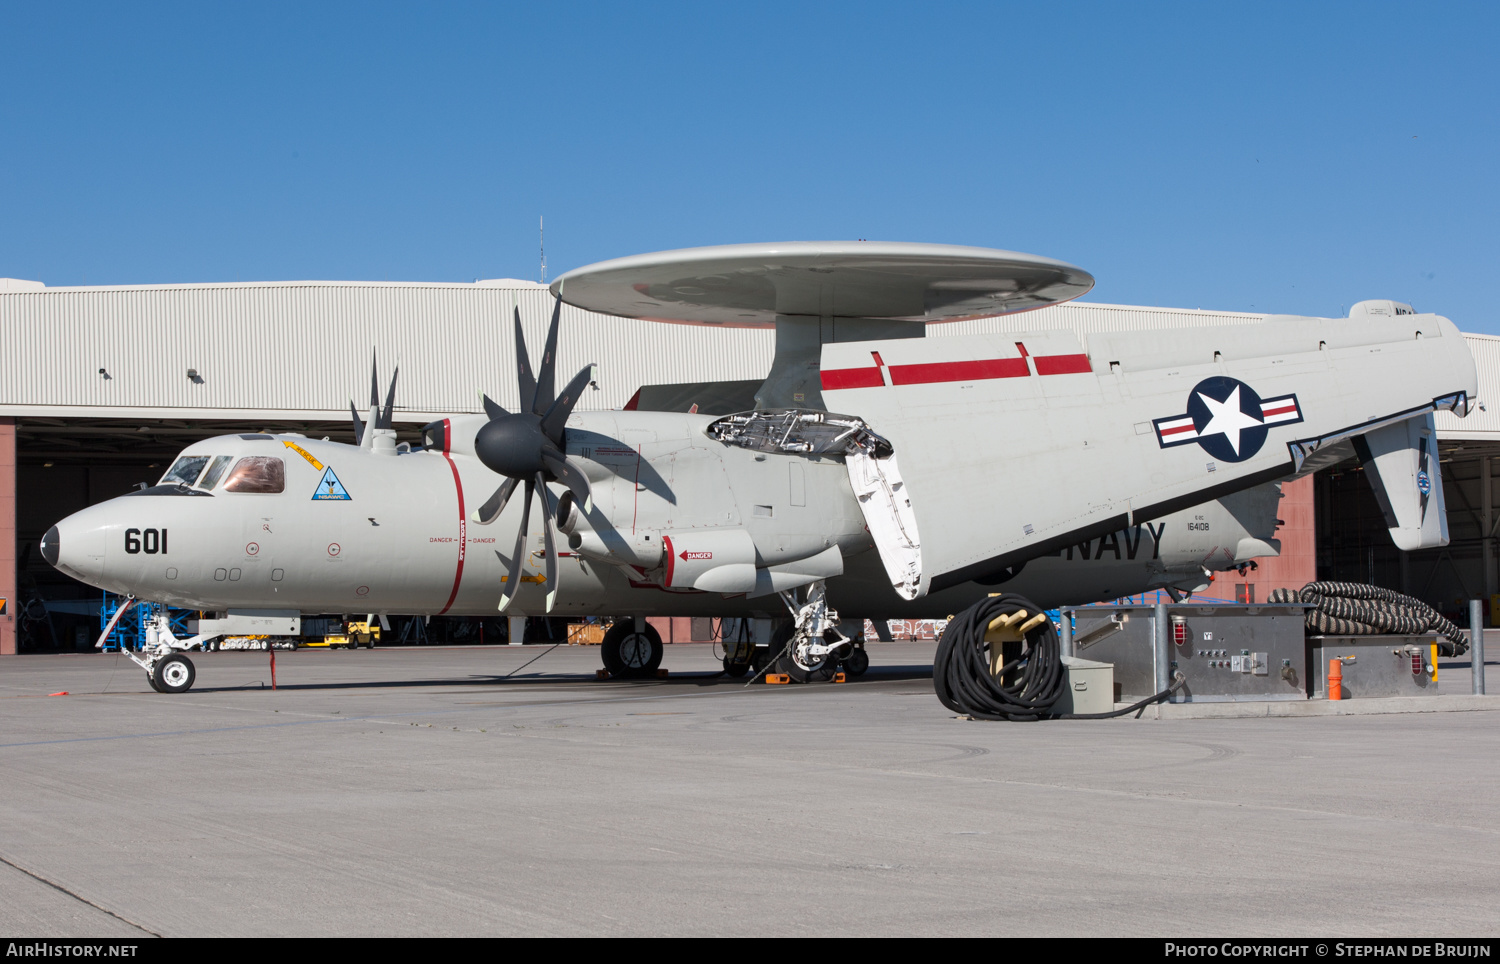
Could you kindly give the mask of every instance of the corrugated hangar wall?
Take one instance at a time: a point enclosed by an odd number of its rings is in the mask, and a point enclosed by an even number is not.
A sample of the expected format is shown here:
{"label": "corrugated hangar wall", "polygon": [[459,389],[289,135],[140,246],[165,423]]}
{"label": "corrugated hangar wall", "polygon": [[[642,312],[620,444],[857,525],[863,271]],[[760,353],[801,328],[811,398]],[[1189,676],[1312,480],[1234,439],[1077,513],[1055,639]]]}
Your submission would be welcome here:
{"label": "corrugated hangar wall", "polygon": [[[0,414],[120,415],[122,408],[142,417],[237,415],[253,410],[260,417],[325,418],[366,403],[372,350],[379,357],[384,379],[399,358],[398,417],[424,421],[434,415],[479,411],[478,392],[486,391],[503,405],[517,405],[512,310],[519,307],[532,359],[540,355],[553,301],[544,286],[522,282],[453,284],[297,282],[53,289],[0,294],[0,383],[6,385]],[[621,407],[641,383],[749,377],[742,372],[769,369],[772,342],[763,332],[669,326],[593,314],[565,306],[559,345],[559,370],[570,375],[591,361],[601,365],[600,391],[584,399],[589,408]]]}
{"label": "corrugated hangar wall", "polygon": [[[541,284],[506,279],[468,284],[353,282],[293,282],[58,288],[0,292],[0,415],[54,414],[105,417],[233,417],[340,418],[350,400],[365,405],[371,353],[377,354],[384,374],[399,359],[398,417],[419,422],[436,415],[478,411],[478,392],[487,391],[503,405],[516,405],[512,311],[518,307],[532,358],[539,356],[553,302]],[[619,408],[641,384],[755,378],[770,369],[774,337],[770,331],[664,324],[612,317],[563,306],[558,369],[569,374],[591,362],[600,365],[600,391],[585,394],[584,408]],[[1069,303],[1021,314],[928,327],[929,337],[1067,327],[1081,332],[1255,324],[1267,316],[1258,314],[1081,303]],[[1482,397],[1500,399],[1500,338],[1470,335],[1469,340],[1480,367]],[[1444,436],[1500,437],[1499,408],[1460,421],[1445,413],[1438,427]]]}
{"label": "corrugated hangar wall", "polygon": [[[409,426],[446,414],[478,411],[481,390],[508,406],[517,405],[512,310],[519,308],[531,358],[539,357],[553,303],[540,284],[506,279],[469,284],[318,281],[64,288],[0,284],[0,596],[12,604],[0,621],[0,652],[14,652],[18,556],[25,574],[48,575],[33,552],[46,516],[122,492],[193,437],[273,423],[336,434],[348,420],[348,403],[367,404],[371,351],[380,358],[382,388],[394,362],[401,361],[396,418]],[[1357,470],[1320,476],[1316,512],[1311,479],[1287,492],[1284,558],[1215,595],[1255,592],[1312,576],[1377,581],[1443,602],[1496,590],[1491,460],[1500,456],[1499,408],[1458,420],[1443,412],[1438,421],[1454,544],[1445,551],[1397,554],[1382,529],[1371,525],[1370,495]],[[758,378],[770,368],[774,338],[771,331],[653,323],[600,315],[564,306],[558,369],[568,375],[591,362],[600,365],[600,391],[585,393],[583,408],[620,408],[641,384]],[[1259,323],[1262,314],[1074,303],[1016,315],[928,327],[929,337],[1060,328],[1089,332]],[[1472,335],[1467,337],[1478,364],[1482,399],[1500,399],[1500,338]],[[128,432],[147,434],[70,457],[67,437]],[[58,446],[37,447],[54,436]]]}

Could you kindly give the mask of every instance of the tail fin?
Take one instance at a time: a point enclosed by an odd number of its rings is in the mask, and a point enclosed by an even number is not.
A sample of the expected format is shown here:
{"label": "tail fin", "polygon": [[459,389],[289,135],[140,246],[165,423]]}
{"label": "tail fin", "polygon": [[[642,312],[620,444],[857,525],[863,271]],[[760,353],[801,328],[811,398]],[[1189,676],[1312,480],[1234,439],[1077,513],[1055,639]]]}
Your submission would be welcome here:
{"label": "tail fin", "polygon": [[1433,414],[1427,415],[1369,431],[1353,439],[1354,447],[1368,477],[1396,547],[1406,551],[1447,546],[1449,542],[1446,510],[1439,464]]}

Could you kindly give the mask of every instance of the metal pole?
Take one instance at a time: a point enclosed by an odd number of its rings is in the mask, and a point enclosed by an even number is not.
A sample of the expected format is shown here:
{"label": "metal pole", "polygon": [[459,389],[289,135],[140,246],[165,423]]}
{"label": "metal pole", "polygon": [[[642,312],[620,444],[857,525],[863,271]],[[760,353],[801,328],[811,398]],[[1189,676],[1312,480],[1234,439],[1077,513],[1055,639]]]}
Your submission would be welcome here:
{"label": "metal pole", "polygon": [[1472,693],[1481,695],[1485,693],[1484,668],[1484,647],[1483,600],[1473,598],[1470,602],[1470,652],[1472,671]]}
{"label": "metal pole", "polygon": [[1068,609],[1061,609],[1060,614],[1061,627],[1060,638],[1060,655],[1064,657],[1071,657],[1075,656],[1072,621],[1073,611]]}
{"label": "metal pole", "polygon": [[1153,625],[1153,663],[1155,683],[1154,692],[1161,692],[1169,686],[1170,646],[1170,632],[1167,605],[1159,596],[1154,608]]}

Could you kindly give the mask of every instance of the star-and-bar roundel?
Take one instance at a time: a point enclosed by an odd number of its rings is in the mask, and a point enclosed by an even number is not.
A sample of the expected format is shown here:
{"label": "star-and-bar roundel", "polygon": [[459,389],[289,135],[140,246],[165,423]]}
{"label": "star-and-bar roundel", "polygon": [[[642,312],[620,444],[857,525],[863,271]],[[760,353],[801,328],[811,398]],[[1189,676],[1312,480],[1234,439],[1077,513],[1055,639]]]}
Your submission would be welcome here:
{"label": "star-and-bar roundel", "polygon": [[1303,418],[1295,393],[1262,400],[1248,384],[1227,376],[1214,376],[1198,383],[1190,392],[1186,414],[1153,420],[1153,424],[1160,446],[1164,448],[1196,442],[1211,456],[1226,462],[1240,462],[1252,457],[1262,448],[1271,426],[1301,422]]}

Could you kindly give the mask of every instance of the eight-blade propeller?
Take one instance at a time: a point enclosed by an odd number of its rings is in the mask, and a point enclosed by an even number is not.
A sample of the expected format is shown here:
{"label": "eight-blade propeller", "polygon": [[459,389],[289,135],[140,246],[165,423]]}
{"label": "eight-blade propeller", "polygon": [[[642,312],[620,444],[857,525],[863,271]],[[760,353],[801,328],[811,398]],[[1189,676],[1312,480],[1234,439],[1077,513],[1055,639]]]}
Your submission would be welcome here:
{"label": "eight-blade propeller", "polygon": [[524,485],[524,502],[516,543],[499,608],[503,612],[518,593],[533,493],[539,490],[542,496],[545,551],[546,612],[551,612],[557,591],[557,572],[552,513],[546,485],[549,481],[564,484],[587,513],[593,505],[589,486],[582,469],[565,455],[564,426],[584,387],[590,382],[593,365],[586,366],[554,397],[556,350],[561,304],[560,298],[554,308],[539,372],[533,376],[524,341],[518,307],[514,318],[521,410],[512,414],[485,395],[482,402],[490,420],[476,433],[475,454],[486,467],[508,477],[487,501],[474,511],[473,522],[487,526],[499,516],[519,484]]}

